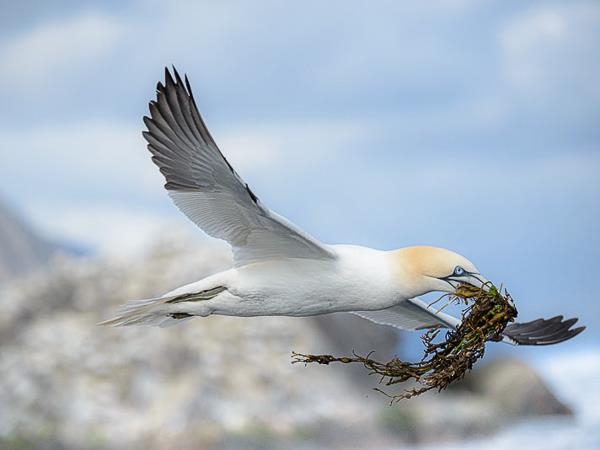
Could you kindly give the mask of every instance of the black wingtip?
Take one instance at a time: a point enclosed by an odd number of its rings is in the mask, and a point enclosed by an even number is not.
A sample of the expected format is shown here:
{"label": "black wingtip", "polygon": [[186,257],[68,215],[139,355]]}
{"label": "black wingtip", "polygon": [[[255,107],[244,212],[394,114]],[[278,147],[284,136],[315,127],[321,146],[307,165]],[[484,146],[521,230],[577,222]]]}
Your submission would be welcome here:
{"label": "black wingtip", "polygon": [[188,94],[193,103],[195,104],[195,101],[191,86],[187,74],[184,74],[185,87],[186,87]]}
{"label": "black wingtip", "polygon": [[529,322],[508,325],[502,334],[506,336],[519,345],[550,345],[559,343],[573,338],[585,330],[585,326],[572,329],[570,328],[577,323],[578,318],[574,318],[563,320],[563,316],[561,315],[546,319],[539,319]]}
{"label": "black wingtip", "polygon": [[168,67],[165,67],[165,83],[167,87],[175,84],[174,80]]}
{"label": "black wingtip", "polygon": [[171,65],[171,69],[166,65],[164,69],[165,77],[165,81],[164,86],[160,81],[157,85],[157,92],[163,92],[169,87],[182,87],[193,101],[193,96],[191,92],[191,87],[188,79],[185,73],[183,80],[175,65]]}
{"label": "black wingtip", "polygon": [[175,67],[176,66],[172,66],[173,72],[175,76],[175,79],[177,84],[183,86],[183,83],[181,77],[179,73]]}
{"label": "black wingtip", "polygon": [[572,319],[564,320],[562,323],[564,327],[570,328],[577,323],[579,319],[577,318],[570,318]]}
{"label": "black wingtip", "polygon": [[576,328],[570,331],[573,333],[572,337],[574,337],[586,330],[587,327],[586,326],[583,326]]}

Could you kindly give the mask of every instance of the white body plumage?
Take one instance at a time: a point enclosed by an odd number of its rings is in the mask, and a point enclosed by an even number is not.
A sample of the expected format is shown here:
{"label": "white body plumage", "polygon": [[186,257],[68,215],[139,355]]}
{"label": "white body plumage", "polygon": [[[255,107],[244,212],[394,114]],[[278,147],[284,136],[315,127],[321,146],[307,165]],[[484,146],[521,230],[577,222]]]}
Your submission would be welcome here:
{"label": "white body plumage", "polygon": [[[343,245],[330,246],[321,243],[266,207],[235,171],[220,151],[198,112],[187,78],[183,81],[175,70],[175,80],[166,69],[166,83],[157,85],[157,100],[150,102],[150,117],[143,117],[148,130],[143,133],[153,160],[167,180],[165,187],[176,206],[209,235],[229,242],[233,249],[234,268],[176,289],[159,298],[130,302],[122,307],[118,316],[103,323],[117,325],[167,325],[196,316],[220,315],[243,316],[277,315],[306,316],[338,312],[351,312],[377,323],[405,329],[416,329],[437,326],[453,328],[460,323],[458,319],[443,313],[416,298],[431,291],[453,292],[461,282],[484,288],[487,282],[472,263],[457,253],[435,247],[409,247],[394,251],[381,251],[359,246]],[[523,335],[511,334],[526,343],[552,343],[567,339],[583,330],[569,330],[575,319],[562,323],[560,318],[514,326]]]}
{"label": "white body plumage", "polygon": [[166,297],[205,291],[221,286],[227,288],[212,299],[181,305],[181,312],[191,312],[202,316],[213,314],[240,316],[280,315],[305,316],[328,313],[386,309],[410,297],[410,289],[404,290],[394,279],[390,264],[392,259],[389,253],[364,247],[339,245],[333,247],[338,257],[334,259],[320,260],[297,258],[276,259],[257,262],[228,270],[169,292]]}

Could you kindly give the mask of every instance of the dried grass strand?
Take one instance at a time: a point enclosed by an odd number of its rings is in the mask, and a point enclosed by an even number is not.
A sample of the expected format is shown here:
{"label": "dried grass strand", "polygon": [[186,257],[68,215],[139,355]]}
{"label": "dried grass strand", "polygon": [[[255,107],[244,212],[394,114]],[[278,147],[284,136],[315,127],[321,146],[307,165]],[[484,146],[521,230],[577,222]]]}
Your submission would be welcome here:
{"label": "dried grass strand", "polygon": [[464,284],[459,286],[454,294],[446,294],[439,299],[449,297],[449,301],[462,302],[468,306],[463,310],[461,324],[454,330],[447,331],[444,340],[440,342],[435,341],[441,331],[439,327],[429,329],[422,337],[425,348],[423,358],[417,362],[406,362],[396,358],[386,362],[381,362],[371,358],[372,352],[363,357],[355,353],[351,356],[314,355],[292,352],[292,363],[314,363],[326,365],[333,363],[340,363],[344,364],[359,363],[369,370],[369,374],[381,376],[380,384],[388,386],[412,380],[417,381],[417,386],[392,395],[379,388],[374,389],[387,396],[394,402],[414,397],[434,389],[441,391],[445,389],[453,382],[463,378],[476,362],[484,356],[486,342],[500,340],[502,332],[508,323],[514,321],[517,315],[517,311],[509,294],[490,283],[480,289]]}

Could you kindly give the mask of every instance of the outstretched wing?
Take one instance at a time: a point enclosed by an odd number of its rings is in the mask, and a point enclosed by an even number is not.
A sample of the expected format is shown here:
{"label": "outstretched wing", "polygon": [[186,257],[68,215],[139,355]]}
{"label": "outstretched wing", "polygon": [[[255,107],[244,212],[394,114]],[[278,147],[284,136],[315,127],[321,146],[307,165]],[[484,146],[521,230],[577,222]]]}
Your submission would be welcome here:
{"label": "outstretched wing", "polygon": [[395,306],[381,310],[351,312],[354,314],[361,317],[381,325],[386,325],[405,330],[416,330],[440,326],[446,328],[455,328],[461,321],[449,315],[439,311],[418,298],[414,298],[405,301]]}
{"label": "outstretched wing", "polygon": [[[385,325],[406,330],[415,330],[435,327],[450,328],[454,329],[460,324],[460,320],[454,317],[439,311],[416,297],[391,308],[381,310],[352,312],[356,315],[381,325]],[[585,327],[571,328],[578,321],[577,317],[563,321],[563,316],[557,316],[550,319],[538,319],[530,322],[509,324],[504,330],[497,340],[516,345],[547,345],[556,344],[570,339],[584,331]]]}
{"label": "outstretched wing", "polygon": [[509,324],[504,330],[502,334],[513,340],[517,345],[549,345],[556,344],[571,339],[585,330],[585,326],[575,328],[571,328],[579,319],[573,318],[567,320],[563,320],[563,316],[557,316],[550,319],[538,319],[530,322]]}
{"label": "outstretched wing", "polygon": [[187,76],[184,82],[174,68],[175,80],[169,71],[165,68],[165,84],[157,83],[157,100],[149,102],[150,117],[143,117],[148,130],[143,133],[154,161],[166,179],[165,187],[176,206],[210,236],[228,241],[233,248],[235,265],[239,266],[262,259],[282,257],[321,259],[336,258],[333,251],[297,228],[285,219],[266,208],[248,186],[235,171],[221,153],[199,114]]}

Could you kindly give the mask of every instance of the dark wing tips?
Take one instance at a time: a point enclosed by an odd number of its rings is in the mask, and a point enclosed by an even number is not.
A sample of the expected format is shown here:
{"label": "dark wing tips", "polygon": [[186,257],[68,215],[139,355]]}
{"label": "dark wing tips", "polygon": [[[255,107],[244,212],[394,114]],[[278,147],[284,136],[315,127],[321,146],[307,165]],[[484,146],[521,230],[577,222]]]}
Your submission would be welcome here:
{"label": "dark wing tips", "polygon": [[586,326],[570,329],[579,319],[573,318],[567,320],[563,320],[563,316],[557,316],[550,319],[538,319],[530,322],[513,324],[507,326],[503,333],[505,335],[520,345],[551,345],[566,341],[576,336],[585,330]]}
{"label": "dark wing tips", "polygon": [[[158,81],[156,87],[157,95],[157,99],[149,102],[150,106],[158,104],[160,100],[160,96],[172,92],[178,93],[181,90],[189,100],[193,100],[188,82],[184,83],[174,66],[173,65],[174,79],[168,67],[165,67],[165,82]],[[173,109],[173,105],[169,105],[169,109]],[[155,115],[151,111],[151,116]],[[180,107],[182,105],[176,105]]]}
{"label": "dark wing tips", "polygon": [[[142,118],[147,129],[141,133],[148,143],[148,149],[153,155],[152,160],[159,168],[166,179],[165,187],[169,190],[178,190],[191,189],[195,187],[195,183],[191,168],[187,161],[197,145],[203,145],[202,141],[198,142],[198,138],[201,138],[201,133],[195,130],[196,126],[190,114],[188,106],[192,99],[187,90],[185,85],[175,67],[172,68],[174,76],[167,66],[164,70],[164,82],[160,81],[156,83],[156,99],[149,101],[149,115]],[[185,166],[179,167],[182,161],[186,161]]]}
{"label": "dark wing tips", "polygon": [[[172,67],[175,77],[176,82],[179,86],[180,85],[186,89],[186,87],[184,83],[175,66]],[[189,96],[189,92],[185,92],[188,94]]]}
{"label": "dark wing tips", "polygon": [[574,337],[583,332],[586,328],[586,326],[582,326],[571,330],[571,336],[568,338]]}
{"label": "dark wing tips", "polygon": [[[153,122],[152,118],[148,116],[143,116],[142,120],[148,129],[152,126]],[[150,132],[146,130],[142,131],[143,136],[146,137]]]}
{"label": "dark wing tips", "polygon": [[166,66],[164,70],[165,72],[165,83],[167,87],[169,87],[175,85],[175,83],[173,79],[170,70]]}
{"label": "dark wing tips", "polygon": [[164,85],[160,80],[157,84],[157,90],[160,92],[164,92],[168,89],[180,89],[193,101],[193,97],[190,84],[188,80],[187,75],[184,75],[185,79],[185,83],[177,70],[173,64],[172,68],[172,72],[167,66],[164,70],[165,74],[165,81]]}
{"label": "dark wing tips", "polygon": [[[148,144],[148,149],[154,157],[152,159],[166,179],[165,189],[170,190],[197,190],[199,187],[193,163],[195,156],[203,153],[219,155],[235,177],[239,177],[226,159],[220,152],[198,110],[187,74],[182,78],[174,65],[171,70],[165,66],[165,83],[159,81],[156,86],[156,99],[149,102],[149,116],[145,116],[143,120],[147,128],[143,135]],[[258,202],[256,196],[247,188],[248,193],[254,203]]]}
{"label": "dark wing tips", "polygon": [[192,100],[193,103],[195,103],[194,97],[193,94],[189,80],[187,76],[187,74],[184,75],[185,85],[186,87],[189,95]]}

